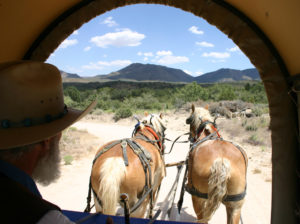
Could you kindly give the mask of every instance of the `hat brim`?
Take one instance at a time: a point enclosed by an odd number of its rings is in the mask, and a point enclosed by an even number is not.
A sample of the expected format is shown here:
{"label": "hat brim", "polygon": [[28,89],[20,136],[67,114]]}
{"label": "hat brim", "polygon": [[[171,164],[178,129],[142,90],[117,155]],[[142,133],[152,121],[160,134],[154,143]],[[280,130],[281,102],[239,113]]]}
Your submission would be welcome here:
{"label": "hat brim", "polygon": [[40,125],[27,127],[0,129],[0,149],[7,149],[16,147],[30,144],[38,142],[48,138],[54,136],[85,116],[87,114],[94,108],[97,102],[93,101],[86,109],[82,111],[70,108],[68,108],[68,113],[61,118],[51,122]]}

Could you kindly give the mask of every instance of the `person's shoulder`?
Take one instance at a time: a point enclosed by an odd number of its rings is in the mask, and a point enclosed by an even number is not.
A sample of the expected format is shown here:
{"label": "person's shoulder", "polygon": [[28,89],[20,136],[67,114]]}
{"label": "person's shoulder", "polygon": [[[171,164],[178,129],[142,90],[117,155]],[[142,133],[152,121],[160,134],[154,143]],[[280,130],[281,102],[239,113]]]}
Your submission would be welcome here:
{"label": "person's shoulder", "polygon": [[55,210],[51,210],[45,214],[37,223],[38,224],[54,224],[52,223],[61,224],[74,224],[74,222],[70,221],[61,211]]}

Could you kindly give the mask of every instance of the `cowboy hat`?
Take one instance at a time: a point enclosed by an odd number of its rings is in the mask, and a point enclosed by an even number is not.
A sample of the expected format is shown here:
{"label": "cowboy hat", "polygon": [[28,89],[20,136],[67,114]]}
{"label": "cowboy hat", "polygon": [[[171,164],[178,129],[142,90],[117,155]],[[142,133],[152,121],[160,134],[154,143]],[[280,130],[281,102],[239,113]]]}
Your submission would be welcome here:
{"label": "cowboy hat", "polygon": [[92,102],[84,111],[77,110],[67,107],[64,103],[62,81],[60,71],[53,65],[41,62],[33,61],[15,61],[13,62],[0,63],[0,141],[0,149],[7,149],[30,144],[44,140],[57,134],[90,112],[96,104],[96,101]]}

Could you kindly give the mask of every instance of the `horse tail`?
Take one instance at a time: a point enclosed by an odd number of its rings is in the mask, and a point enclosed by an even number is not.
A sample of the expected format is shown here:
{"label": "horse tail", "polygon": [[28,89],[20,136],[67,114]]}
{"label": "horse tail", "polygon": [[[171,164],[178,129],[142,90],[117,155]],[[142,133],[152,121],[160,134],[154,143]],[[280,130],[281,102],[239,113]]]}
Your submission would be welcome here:
{"label": "horse tail", "polygon": [[100,175],[99,182],[100,180],[99,188],[97,194],[98,194],[102,204],[102,211],[104,214],[111,215],[115,215],[116,211],[116,208],[119,200],[120,194],[120,186],[125,176],[126,169],[123,158],[119,157],[116,157],[112,158],[107,158],[103,164],[100,169]]}
{"label": "horse tail", "polygon": [[213,163],[210,169],[210,174],[208,182],[208,198],[205,203],[204,216],[206,220],[209,220],[219,206],[224,196],[226,195],[227,191],[227,182],[230,177],[230,172],[231,168],[229,160],[221,158],[217,158]]}

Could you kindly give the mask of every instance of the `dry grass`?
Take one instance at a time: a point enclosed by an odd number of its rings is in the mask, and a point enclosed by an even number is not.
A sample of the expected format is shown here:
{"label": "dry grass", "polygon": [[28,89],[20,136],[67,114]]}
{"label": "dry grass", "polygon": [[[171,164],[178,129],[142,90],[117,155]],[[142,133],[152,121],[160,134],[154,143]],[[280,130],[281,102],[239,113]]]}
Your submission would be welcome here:
{"label": "dry grass", "polygon": [[262,172],[259,168],[255,168],[253,171],[254,174],[258,174],[262,173]]}
{"label": "dry grass", "polygon": [[83,130],[78,130],[74,127],[70,127],[63,132],[62,138],[60,142],[61,156],[64,160],[66,165],[67,164],[71,164],[73,160],[79,159],[84,156],[91,153],[94,153],[99,145],[99,139],[96,137]]}
{"label": "dry grass", "polygon": [[264,150],[261,151],[265,151],[265,147],[270,148],[271,146],[271,140],[269,126],[270,118],[266,115],[265,115],[260,117],[244,118],[238,118],[217,120],[218,127],[219,129],[228,133],[230,138],[234,138],[238,136],[242,137],[244,143],[248,143],[257,146],[261,146]]}

